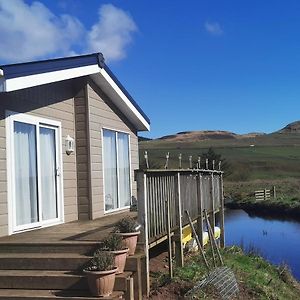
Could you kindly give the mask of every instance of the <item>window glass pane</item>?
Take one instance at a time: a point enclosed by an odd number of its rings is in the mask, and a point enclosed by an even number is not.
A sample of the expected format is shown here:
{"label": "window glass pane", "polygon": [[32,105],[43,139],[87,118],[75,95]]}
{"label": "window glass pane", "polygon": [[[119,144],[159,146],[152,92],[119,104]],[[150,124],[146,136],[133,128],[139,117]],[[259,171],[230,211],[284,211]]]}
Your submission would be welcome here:
{"label": "window glass pane", "polygon": [[129,149],[129,138],[128,134],[118,132],[117,134],[118,152],[118,166],[119,182],[118,180],[119,186],[119,197],[120,207],[130,206],[130,198],[131,194],[130,187],[130,172]]}
{"label": "window glass pane", "polygon": [[42,219],[47,220],[54,219],[58,217],[57,205],[56,172],[56,154],[55,133],[55,129],[40,127],[40,159],[41,181],[41,186],[42,208]]}
{"label": "window glass pane", "polygon": [[36,143],[36,129],[35,125],[28,124],[14,121],[14,148],[15,170],[15,194],[16,216],[16,225],[23,225],[38,222],[38,204],[37,181],[37,166]]}
{"label": "window glass pane", "polygon": [[105,201],[105,209],[106,211],[118,208],[117,175],[117,166],[116,143],[116,133],[112,131],[108,130],[103,130],[103,151],[104,159],[103,157],[104,163],[104,179]]}

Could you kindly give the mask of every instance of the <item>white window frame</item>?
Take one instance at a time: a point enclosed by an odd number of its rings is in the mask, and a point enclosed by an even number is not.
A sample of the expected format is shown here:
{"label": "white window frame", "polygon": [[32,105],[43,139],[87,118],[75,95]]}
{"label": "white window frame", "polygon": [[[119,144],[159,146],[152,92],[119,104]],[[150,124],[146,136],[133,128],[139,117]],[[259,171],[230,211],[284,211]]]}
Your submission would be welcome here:
{"label": "white window frame", "polygon": [[[112,128],[108,127],[102,127],[101,130],[101,134],[102,142],[101,140],[102,148],[102,163],[103,167],[102,168],[103,178],[102,183],[103,181],[103,204],[104,214],[108,214],[124,210],[126,210],[131,207],[132,199],[132,175],[131,144],[131,137],[130,132]],[[123,133],[128,135],[128,139],[129,161],[129,168],[130,196],[130,205],[116,208],[117,209],[106,210],[105,205],[105,175],[104,168],[105,170],[104,163],[104,148],[103,144],[104,138],[104,130],[114,131],[112,132],[116,133],[116,135],[115,140],[116,138],[116,147],[117,155],[116,153],[117,163],[117,184],[118,202],[119,200],[119,180],[118,155],[118,151],[117,134],[119,133]]]}
{"label": "white window frame", "polygon": [[[16,233],[37,229],[63,223],[64,221],[64,205],[63,182],[63,170],[62,147],[62,141],[61,122],[26,114],[6,110],[6,143],[7,175],[7,190],[8,212],[8,234],[10,235]],[[39,221],[31,224],[34,226],[22,225],[16,225],[15,197],[14,156],[14,144],[13,140],[14,136],[14,121],[35,125],[36,127],[36,143],[37,161],[40,161],[39,134],[39,128],[41,127],[54,129],[56,133],[56,157],[59,168],[58,172],[61,173],[57,177],[57,208],[58,218],[43,221],[41,216],[42,210],[41,190],[38,187],[38,211]],[[38,184],[40,187],[40,163],[37,163],[38,180]]]}

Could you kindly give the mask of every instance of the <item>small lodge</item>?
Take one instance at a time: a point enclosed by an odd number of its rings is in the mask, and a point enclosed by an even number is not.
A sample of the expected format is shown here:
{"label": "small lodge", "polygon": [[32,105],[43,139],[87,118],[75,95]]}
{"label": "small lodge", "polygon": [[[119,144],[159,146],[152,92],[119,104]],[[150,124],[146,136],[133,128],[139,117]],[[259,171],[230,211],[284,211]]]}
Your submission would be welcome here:
{"label": "small lodge", "polygon": [[[111,233],[117,221],[128,215],[136,218],[142,227],[136,254],[127,258],[125,272],[116,276],[114,294],[104,299],[141,299],[149,293],[149,250],[164,241],[169,240],[169,256],[175,255],[178,265],[184,265],[183,247],[192,237],[185,211],[189,212],[192,220],[195,225],[202,245],[207,242],[207,234],[204,225],[204,210],[208,212],[211,226],[216,235],[220,236],[220,245],[224,246],[224,222],[223,171],[191,166],[187,169],[139,170],[138,132],[150,130],[150,120],[107,66],[101,53],[72,57],[0,66],[0,263],[0,299],[94,299],[89,293],[85,277],[82,273],[82,267],[89,261],[99,242]],[[137,204],[137,211],[131,211],[132,204]]]}

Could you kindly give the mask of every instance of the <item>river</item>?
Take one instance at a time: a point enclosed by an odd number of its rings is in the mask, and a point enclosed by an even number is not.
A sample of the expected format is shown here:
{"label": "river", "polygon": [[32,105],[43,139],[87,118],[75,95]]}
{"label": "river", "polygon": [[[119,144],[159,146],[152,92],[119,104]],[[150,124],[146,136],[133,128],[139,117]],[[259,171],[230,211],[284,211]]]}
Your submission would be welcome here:
{"label": "river", "polygon": [[244,249],[254,248],[258,250],[260,255],[272,263],[278,265],[282,263],[288,264],[295,278],[300,279],[300,222],[289,220],[280,220],[255,216],[251,216],[243,210],[238,209],[236,210],[226,209],[225,220],[226,246],[235,245],[243,245]]}

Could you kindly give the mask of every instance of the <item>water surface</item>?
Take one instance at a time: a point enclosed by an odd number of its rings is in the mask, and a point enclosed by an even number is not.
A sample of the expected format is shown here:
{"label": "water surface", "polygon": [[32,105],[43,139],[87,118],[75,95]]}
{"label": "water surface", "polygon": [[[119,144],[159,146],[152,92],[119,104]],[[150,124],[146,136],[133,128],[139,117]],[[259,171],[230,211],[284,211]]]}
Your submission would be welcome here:
{"label": "water surface", "polygon": [[300,222],[289,220],[284,220],[268,219],[263,217],[251,216],[242,210],[233,210],[227,209],[225,215],[226,246],[235,245],[239,246],[242,244],[245,249],[253,248],[258,249],[260,254],[269,261],[275,264],[285,263],[289,265],[295,277],[300,281]]}

